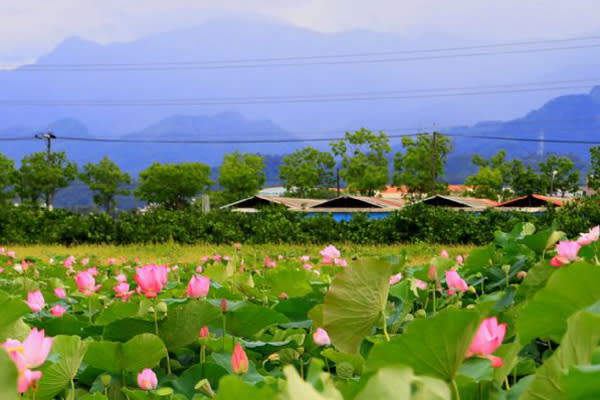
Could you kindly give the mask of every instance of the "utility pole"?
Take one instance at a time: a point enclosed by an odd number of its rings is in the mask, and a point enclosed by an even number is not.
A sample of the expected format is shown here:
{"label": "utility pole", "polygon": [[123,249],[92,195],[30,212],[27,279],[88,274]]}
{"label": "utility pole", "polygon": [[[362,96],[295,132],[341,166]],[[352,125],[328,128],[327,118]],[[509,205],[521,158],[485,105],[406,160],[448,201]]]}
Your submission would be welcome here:
{"label": "utility pole", "polygon": [[432,134],[432,167],[431,165],[432,171],[431,170],[432,178],[432,190],[435,192],[432,194],[436,194],[437,190],[437,137],[438,133],[434,130]]}
{"label": "utility pole", "polygon": [[[35,138],[39,139],[46,140],[46,160],[48,168],[52,167],[51,166],[51,141],[57,137],[51,132],[40,134],[35,134]],[[51,209],[51,202],[52,204],[51,194],[48,192],[46,192],[45,197],[46,209],[49,210]]]}

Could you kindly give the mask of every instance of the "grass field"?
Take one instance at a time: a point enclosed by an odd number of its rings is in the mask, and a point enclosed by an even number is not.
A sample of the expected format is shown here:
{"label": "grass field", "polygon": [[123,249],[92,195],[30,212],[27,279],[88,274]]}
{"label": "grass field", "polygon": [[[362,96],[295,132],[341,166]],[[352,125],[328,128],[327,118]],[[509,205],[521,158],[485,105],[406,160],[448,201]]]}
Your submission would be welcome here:
{"label": "grass field", "polygon": [[[82,245],[78,246],[44,245],[0,245],[15,251],[20,256],[34,257],[43,259],[58,255],[73,255],[77,257],[81,257],[94,255],[100,258],[121,257],[138,257],[145,262],[164,262],[168,263],[181,262],[197,262],[204,255],[220,254],[224,255],[231,254],[235,251],[232,245],[211,245],[207,244],[189,245],[170,244],[149,244],[120,246],[108,245]],[[416,264],[423,263],[434,255],[445,249],[452,255],[468,253],[475,246],[455,246],[424,244],[407,244],[388,246],[383,246],[344,244],[337,245],[344,257],[349,258],[355,255],[368,256],[395,255],[406,249],[410,264]],[[325,246],[319,245],[291,245],[269,244],[267,245],[242,245],[241,253],[247,258],[261,260],[267,255],[275,255],[282,254],[288,257],[300,256],[305,254],[316,255]]]}

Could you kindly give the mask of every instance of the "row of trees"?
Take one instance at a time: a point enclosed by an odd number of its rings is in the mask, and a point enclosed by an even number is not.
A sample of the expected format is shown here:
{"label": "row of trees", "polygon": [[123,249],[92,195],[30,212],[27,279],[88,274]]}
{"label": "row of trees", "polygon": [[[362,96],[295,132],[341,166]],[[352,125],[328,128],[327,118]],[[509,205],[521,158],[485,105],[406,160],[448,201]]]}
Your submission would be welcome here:
{"label": "row of trees", "polygon": [[[383,132],[377,133],[363,129],[346,133],[344,139],[331,143],[331,152],[324,152],[308,146],[284,157],[279,169],[279,175],[290,195],[300,197],[319,197],[329,193],[336,180],[335,171],[337,167],[348,191],[369,196],[382,189],[390,182],[388,155],[391,151],[389,137]],[[36,153],[24,157],[19,168],[15,168],[13,161],[0,154],[0,201],[12,201],[17,195],[22,203],[51,205],[57,192],[77,179],[87,184],[93,193],[94,202],[109,212],[117,206],[116,196],[131,194],[132,178],[107,157],[96,163],[87,163],[80,169],[62,152]],[[575,191],[580,183],[580,173],[569,158],[554,155],[534,166],[525,164],[520,160],[507,160],[505,151],[501,151],[487,160],[476,154],[471,161],[478,168],[477,173],[467,178],[466,184],[474,186],[473,196],[501,199],[510,194],[545,193]],[[396,153],[393,160],[393,183],[398,186],[403,185],[415,196],[446,192],[447,184],[443,178],[448,155],[452,150],[451,139],[436,132],[402,138],[403,152]],[[210,166],[197,162],[173,164],[155,163],[140,173],[134,193],[137,198],[173,209],[183,208],[196,196],[207,191],[213,184]],[[254,195],[265,183],[265,158],[257,154],[235,152],[224,155],[217,182],[222,190],[210,192],[214,202],[224,204]],[[590,186],[596,189],[600,187],[600,146],[591,150],[591,167],[587,178]]]}

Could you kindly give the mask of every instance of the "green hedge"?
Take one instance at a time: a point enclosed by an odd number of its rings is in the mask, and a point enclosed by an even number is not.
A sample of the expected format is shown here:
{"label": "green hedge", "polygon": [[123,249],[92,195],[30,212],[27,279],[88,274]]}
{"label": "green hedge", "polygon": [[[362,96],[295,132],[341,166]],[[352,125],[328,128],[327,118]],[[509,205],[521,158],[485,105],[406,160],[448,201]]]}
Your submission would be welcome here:
{"label": "green hedge", "polygon": [[385,244],[407,242],[458,243],[482,244],[491,241],[496,231],[509,231],[517,222],[532,221],[540,229],[555,222],[558,228],[572,236],[600,222],[600,205],[588,201],[554,210],[538,215],[490,210],[477,214],[421,205],[407,207],[387,218],[378,220],[370,220],[364,215],[357,215],[351,221],[337,222],[329,215],[307,217],[303,214],[272,209],[253,214],[216,211],[206,215],[195,209],[184,211],[155,210],[144,214],[122,213],[114,217],[102,213],[81,215],[58,209],[54,211],[35,210],[15,207],[0,207],[0,243],[47,244],[110,243],[114,244],[151,243],[172,241],[189,244],[201,242],[220,243],[242,242],[247,243],[315,243],[348,242],[368,244]]}

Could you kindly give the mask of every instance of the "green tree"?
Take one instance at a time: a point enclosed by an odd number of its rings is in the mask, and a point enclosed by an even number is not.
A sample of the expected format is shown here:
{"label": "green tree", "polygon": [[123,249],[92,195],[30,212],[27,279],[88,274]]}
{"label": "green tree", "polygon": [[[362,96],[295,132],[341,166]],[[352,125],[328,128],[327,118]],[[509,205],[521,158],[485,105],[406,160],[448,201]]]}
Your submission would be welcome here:
{"label": "green tree", "polygon": [[219,172],[218,184],[225,189],[222,194],[225,202],[232,202],[255,195],[263,186],[266,180],[266,176],[264,171],[265,165],[264,159],[261,155],[246,153],[237,152],[225,154]]}
{"label": "green tree", "polygon": [[355,132],[345,132],[345,138],[337,142],[332,142],[331,147],[334,154],[342,159],[342,168],[339,174],[344,180],[350,192],[370,196],[374,195],[377,190],[384,189],[388,181],[388,161],[385,155],[391,151],[388,137],[384,132],[374,133],[362,127],[361,129]]}
{"label": "green tree", "polygon": [[150,203],[155,203],[170,209],[180,209],[186,207],[194,197],[206,190],[213,183],[210,179],[210,167],[204,164],[197,162],[186,162],[188,163],[170,164],[166,164],[154,163],[139,174],[139,185],[135,192],[136,197]]}
{"label": "green tree", "polygon": [[511,164],[510,181],[510,185],[516,195],[520,196],[530,194],[543,193],[543,184],[537,172],[529,165],[524,165],[521,160],[513,160]]}
{"label": "green tree", "polygon": [[511,164],[506,161],[506,151],[500,150],[497,154],[486,160],[481,156],[477,154],[473,155],[472,159],[472,163],[480,168],[477,173],[468,177],[464,183],[474,186],[472,194],[476,197],[482,197],[494,200],[498,200],[502,198],[504,193],[504,185],[511,183]]}
{"label": "green tree", "polygon": [[127,184],[131,184],[131,177],[126,173],[122,172],[117,164],[112,161],[106,156],[96,164],[92,163],[88,163],[83,167],[83,171],[80,175],[80,179],[89,186],[90,190],[94,191],[93,199],[95,204],[100,207],[104,207],[106,212],[111,212],[117,206],[116,195],[126,195],[131,191],[122,187]]}
{"label": "green tree", "polygon": [[77,177],[77,168],[76,164],[67,160],[67,156],[65,152],[56,152],[50,153],[49,158],[46,152],[37,152],[29,155],[23,158],[19,169],[15,175],[15,189],[22,202],[36,205],[42,197],[47,208],[52,206],[55,195],[59,189],[67,187]]}
{"label": "green tree", "polygon": [[14,161],[0,153],[0,204],[5,204],[11,201],[14,197],[14,190],[12,190],[15,178],[15,174]]}
{"label": "green tree", "polygon": [[559,190],[564,194],[565,192],[569,191],[573,192],[579,190],[579,177],[580,171],[575,168],[575,164],[567,157],[561,157],[557,155],[552,155],[545,160],[545,161],[538,163],[542,185],[546,193],[552,194]]}
{"label": "green tree", "polygon": [[424,134],[417,135],[416,140],[411,137],[403,137],[402,144],[405,150],[404,153],[398,152],[394,158],[394,184],[397,186],[405,185],[412,194],[434,194],[445,190],[447,183],[442,181],[439,177],[443,176],[448,154],[452,151],[451,139],[435,131],[432,135]]}
{"label": "green tree", "polygon": [[600,187],[600,146],[590,147],[590,167],[587,176],[588,186],[593,189],[597,191]]}
{"label": "green tree", "polygon": [[288,192],[299,197],[312,197],[318,192],[331,186],[334,182],[334,175],[333,170],[335,166],[335,161],[333,155],[328,152],[322,152],[312,147],[306,147],[284,157],[283,162],[279,168],[279,176],[285,182],[285,186]]}

